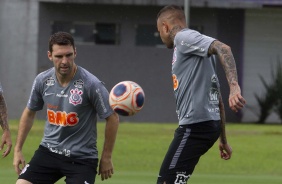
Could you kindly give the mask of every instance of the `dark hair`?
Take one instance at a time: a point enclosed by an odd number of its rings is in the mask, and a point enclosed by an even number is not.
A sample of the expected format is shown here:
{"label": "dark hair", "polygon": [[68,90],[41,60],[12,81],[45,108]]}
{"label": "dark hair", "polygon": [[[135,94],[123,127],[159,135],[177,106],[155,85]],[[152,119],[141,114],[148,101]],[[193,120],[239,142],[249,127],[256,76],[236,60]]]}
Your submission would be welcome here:
{"label": "dark hair", "polygon": [[53,49],[53,45],[57,44],[58,45],[69,45],[73,46],[74,50],[75,49],[74,40],[71,34],[70,34],[66,32],[58,32],[54,33],[54,34],[50,36],[49,43],[49,50],[52,54]]}
{"label": "dark hair", "polygon": [[185,15],[183,10],[182,7],[175,5],[168,5],[164,7],[159,11],[159,13],[157,15],[157,19],[164,13],[166,12],[177,13],[179,17],[179,18],[183,19],[184,18],[185,20]]}

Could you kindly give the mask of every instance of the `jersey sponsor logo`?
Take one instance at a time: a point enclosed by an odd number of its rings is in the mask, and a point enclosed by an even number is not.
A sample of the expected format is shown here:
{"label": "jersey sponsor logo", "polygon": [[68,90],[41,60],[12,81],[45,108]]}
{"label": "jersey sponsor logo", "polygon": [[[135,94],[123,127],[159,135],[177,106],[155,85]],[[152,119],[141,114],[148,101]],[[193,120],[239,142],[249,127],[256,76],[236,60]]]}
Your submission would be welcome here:
{"label": "jersey sponsor logo", "polygon": [[186,175],[181,173],[176,175],[176,179],[174,183],[175,184],[187,184],[187,182],[191,175]]}
{"label": "jersey sponsor logo", "polygon": [[79,119],[77,113],[73,112],[67,113],[64,111],[55,111],[48,109],[47,110],[47,116],[49,123],[54,125],[61,126],[75,126],[79,121]]}
{"label": "jersey sponsor logo", "polygon": [[51,104],[47,104],[47,108],[50,109],[58,109],[58,106],[56,106]]}
{"label": "jersey sponsor logo", "polygon": [[173,54],[172,65],[176,62],[177,58],[177,53],[176,55],[177,48],[175,46]]}
{"label": "jersey sponsor logo", "polygon": [[83,80],[81,79],[74,81],[73,85],[77,88],[83,88],[84,84]]}
{"label": "jersey sponsor logo", "polygon": [[212,87],[210,88],[209,95],[209,103],[212,104],[219,104],[219,90],[217,85],[218,79],[216,74],[213,74],[211,78]]}
{"label": "jersey sponsor logo", "polygon": [[68,94],[57,94],[56,97],[60,97],[67,98],[68,96]]}
{"label": "jersey sponsor logo", "polygon": [[174,73],[172,76],[173,84],[173,88],[175,92],[177,90],[179,86],[179,82],[176,75]]}
{"label": "jersey sponsor logo", "polygon": [[209,95],[209,103],[212,104],[219,104],[219,92],[217,88],[210,88]]}
{"label": "jersey sponsor logo", "polygon": [[69,98],[69,103],[70,103],[76,106],[76,105],[81,104],[83,100],[81,95],[83,94],[83,91],[78,89],[79,88],[74,88],[76,89],[72,89],[70,90],[71,96]]}
{"label": "jersey sponsor logo", "polygon": [[52,77],[51,77],[49,78],[45,81],[45,84],[48,86],[53,86],[55,83],[55,79]]}
{"label": "jersey sponsor logo", "polygon": [[208,111],[211,113],[219,113],[219,108],[208,108]]}

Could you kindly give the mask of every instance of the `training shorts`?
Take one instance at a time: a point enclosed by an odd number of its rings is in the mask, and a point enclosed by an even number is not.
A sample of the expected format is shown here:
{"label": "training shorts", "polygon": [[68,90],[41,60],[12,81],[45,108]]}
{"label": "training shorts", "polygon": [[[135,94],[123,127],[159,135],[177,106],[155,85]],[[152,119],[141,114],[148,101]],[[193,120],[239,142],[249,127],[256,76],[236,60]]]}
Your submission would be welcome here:
{"label": "training shorts", "polygon": [[207,152],[213,145],[217,140],[221,132],[221,128],[220,121],[207,121],[188,125],[180,125],[175,131],[174,138],[171,143],[160,169],[159,175],[157,180],[157,184],[162,184],[166,181],[166,184],[186,184],[192,173],[201,156]]}
{"label": "training shorts", "polygon": [[25,167],[22,171],[18,178],[19,179],[23,179],[28,181],[34,184],[53,184],[60,179],[65,176],[66,178],[65,180],[66,184],[76,184],[80,183],[85,184],[94,184],[97,171],[98,159],[76,159],[57,154],[50,151],[46,148],[40,145],[38,149],[36,150],[34,155],[29,163]]}

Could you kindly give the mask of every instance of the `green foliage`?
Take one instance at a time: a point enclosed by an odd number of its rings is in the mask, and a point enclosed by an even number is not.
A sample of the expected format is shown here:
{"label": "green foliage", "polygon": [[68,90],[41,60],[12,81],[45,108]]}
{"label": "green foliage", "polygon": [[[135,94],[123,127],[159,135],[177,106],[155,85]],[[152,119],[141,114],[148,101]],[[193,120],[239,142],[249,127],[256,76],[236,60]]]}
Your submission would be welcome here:
{"label": "green foliage", "polygon": [[261,96],[257,94],[255,94],[255,98],[256,98],[259,105],[260,109],[259,119],[258,119],[257,123],[261,123],[259,124],[265,123],[266,118],[273,112],[275,112],[280,118],[282,122],[282,69],[281,64],[278,59],[276,69],[275,73],[272,68],[271,72],[272,76],[271,77],[272,81],[268,84],[261,75],[259,77],[265,89],[265,94]]}
{"label": "green foliage", "polygon": [[276,87],[277,91],[277,102],[274,107],[274,111],[280,118],[282,123],[282,69],[281,64],[279,61],[277,65],[276,77],[276,81],[275,81],[277,88]]}
{"label": "green foliage", "polygon": [[[281,125],[233,124],[227,124],[226,128],[228,141],[233,149],[232,159],[227,161],[223,160],[219,158],[218,144],[217,143],[201,158],[189,183],[198,184],[208,183],[211,184],[235,184],[239,183],[246,184],[263,184],[267,183],[276,184],[280,184],[282,180],[281,172],[282,164],[280,160],[282,149],[280,145],[282,133]],[[171,124],[151,123],[121,123],[119,129],[117,140],[113,156],[113,161],[115,169],[115,173],[110,180],[101,181],[99,176],[96,177],[96,184],[150,184],[156,183],[156,180],[160,166],[172,138],[178,123]],[[28,162],[40,143],[43,133],[44,121],[36,121],[28,136],[23,150],[26,161]],[[1,167],[0,177],[1,184],[8,184],[15,183],[17,176],[12,166],[13,152],[6,158],[0,159],[0,169]],[[104,137],[104,130],[105,124],[102,122],[98,124],[98,148],[101,154]],[[17,129],[17,121],[10,121],[13,141],[15,141]],[[57,184],[65,184],[62,178]]]}
{"label": "green foliage", "polygon": [[275,97],[276,92],[275,89],[275,85],[273,84],[267,84],[263,77],[261,76],[259,76],[266,90],[266,94],[262,96],[255,94],[255,98],[256,98],[258,103],[260,107],[260,114],[259,118],[258,123],[264,123],[266,119],[270,114],[272,111],[274,105],[276,101],[276,95]]}

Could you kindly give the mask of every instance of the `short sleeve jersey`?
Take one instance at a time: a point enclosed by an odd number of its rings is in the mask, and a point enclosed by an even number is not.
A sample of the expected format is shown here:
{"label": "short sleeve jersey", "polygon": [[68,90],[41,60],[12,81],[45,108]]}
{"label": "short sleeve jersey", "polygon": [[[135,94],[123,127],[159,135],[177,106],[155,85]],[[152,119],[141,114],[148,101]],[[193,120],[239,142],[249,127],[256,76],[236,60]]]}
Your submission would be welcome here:
{"label": "short sleeve jersey", "polygon": [[174,42],[174,50],[172,64],[172,71],[173,85],[176,102],[176,110],[180,125],[192,124],[212,120],[220,120],[219,109],[219,97],[218,99],[219,91],[219,84],[215,69],[216,59],[212,56],[208,56],[208,51],[210,44],[216,39],[203,35],[196,31],[189,29],[184,29],[176,34]]}
{"label": "short sleeve jersey", "polygon": [[27,106],[30,110],[37,111],[43,109],[44,104],[46,105],[47,115],[44,132],[44,135],[40,144],[55,153],[79,159],[98,158],[98,153],[96,145],[97,139],[97,113],[101,119],[105,119],[113,113],[108,101],[109,94],[103,83],[96,77],[83,68],[78,66],[77,71],[75,75],[67,87],[61,87],[57,80],[55,73],[55,69],[53,68],[41,73],[35,78],[29,100]]}

